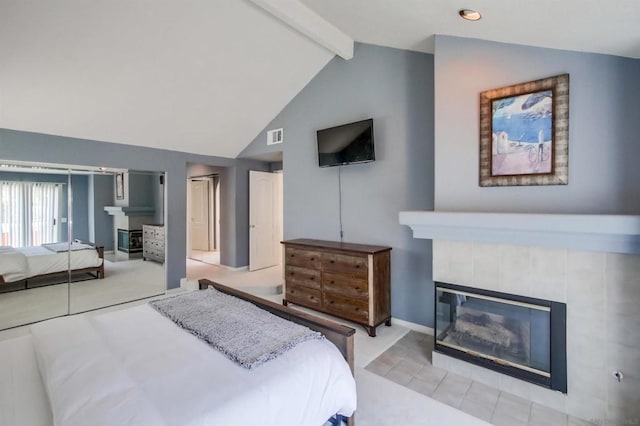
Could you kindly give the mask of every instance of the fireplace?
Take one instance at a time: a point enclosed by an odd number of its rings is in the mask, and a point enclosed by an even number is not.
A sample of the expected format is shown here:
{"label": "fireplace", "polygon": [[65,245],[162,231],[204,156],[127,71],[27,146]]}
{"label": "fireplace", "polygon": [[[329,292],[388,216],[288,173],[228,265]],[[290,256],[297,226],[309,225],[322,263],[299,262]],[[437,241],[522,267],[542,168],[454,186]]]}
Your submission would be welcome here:
{"label": "fireplace", "polygon": [[117,250],[126,253],[140,253],[143,251],[142,236],[142,230],[133,230],[117,229]]}
{"label": "fireplace", "polygon": [[558,391],[567,393],[566,330],[566,305],[563,303],[444,283],[436,281],[434,346],[436,351],[533,383]]}

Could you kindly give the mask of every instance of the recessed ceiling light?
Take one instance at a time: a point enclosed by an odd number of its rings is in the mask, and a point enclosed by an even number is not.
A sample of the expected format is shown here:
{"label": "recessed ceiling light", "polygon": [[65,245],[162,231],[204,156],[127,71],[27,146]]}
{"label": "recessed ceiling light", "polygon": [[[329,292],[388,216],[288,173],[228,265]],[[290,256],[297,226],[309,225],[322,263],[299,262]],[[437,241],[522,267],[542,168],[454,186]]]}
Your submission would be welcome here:
{"label": "recessed ceiling light", "polygon": [[460,11],[459,9],[459,14],[463,19],[472,21],[476,21],[481,19],[481,14],[477,11],[469,9],[461,9]]}

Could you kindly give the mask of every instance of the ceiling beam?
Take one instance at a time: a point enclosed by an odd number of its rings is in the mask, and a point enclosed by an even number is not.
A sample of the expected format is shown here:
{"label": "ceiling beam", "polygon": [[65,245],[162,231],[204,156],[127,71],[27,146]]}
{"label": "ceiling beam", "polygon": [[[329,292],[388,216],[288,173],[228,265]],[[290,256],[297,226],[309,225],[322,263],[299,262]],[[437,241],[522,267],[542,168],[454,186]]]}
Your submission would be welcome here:
{"label": "ceiling beam", "polygon": [[324,19],[298,0],[250,0],[254,3],[285,23],[292,27],[312,40],[346,60],[353,58],[354,44],[354,40],[343,32]]}

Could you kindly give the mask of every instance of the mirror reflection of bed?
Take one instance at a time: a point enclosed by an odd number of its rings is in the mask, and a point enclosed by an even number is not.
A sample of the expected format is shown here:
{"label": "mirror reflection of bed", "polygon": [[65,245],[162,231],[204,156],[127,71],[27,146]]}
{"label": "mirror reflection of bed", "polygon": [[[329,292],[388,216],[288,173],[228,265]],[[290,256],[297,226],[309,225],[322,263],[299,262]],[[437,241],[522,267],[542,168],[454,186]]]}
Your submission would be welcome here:
{"label": "mirror reflection of bed", "polygon": [[[143,223],[164,223],[164,187],[160,172],[146,172],[4,161],[0,160],[0,330],[60,316],[91,310],[165,293],[165,272],[161,254],[153,261],[142,261],[142,246],[134,253],[120,252],[117,246],[117,227],[141,231]],[[116,194],[115,173],[123,175],[122,193]],[[104,207],[115,207],[127,213],[110,210]]]}

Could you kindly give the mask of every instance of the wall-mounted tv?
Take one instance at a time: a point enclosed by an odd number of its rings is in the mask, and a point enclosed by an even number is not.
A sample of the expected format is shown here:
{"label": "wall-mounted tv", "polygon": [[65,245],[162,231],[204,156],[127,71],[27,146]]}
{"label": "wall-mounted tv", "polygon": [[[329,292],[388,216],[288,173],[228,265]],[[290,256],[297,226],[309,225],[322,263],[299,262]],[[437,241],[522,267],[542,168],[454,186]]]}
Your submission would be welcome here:
{"label": "wall-mounted tv", "polygon": [[318,156],[320,167],[326,167],[368,162],[375,161],[373,119],[368,119],[360,121],[317,131]]}

